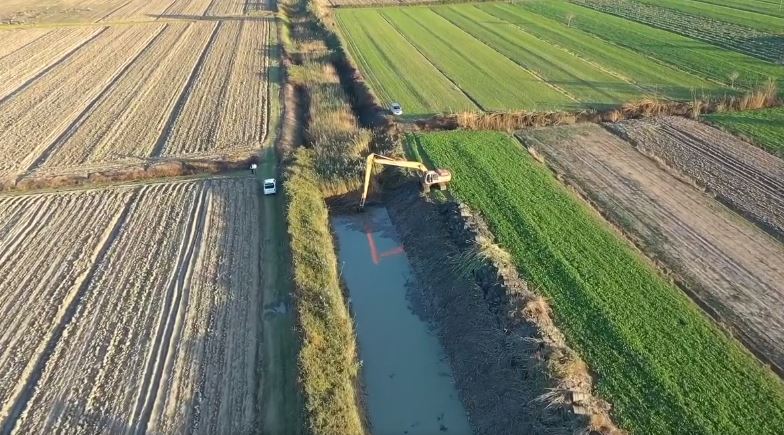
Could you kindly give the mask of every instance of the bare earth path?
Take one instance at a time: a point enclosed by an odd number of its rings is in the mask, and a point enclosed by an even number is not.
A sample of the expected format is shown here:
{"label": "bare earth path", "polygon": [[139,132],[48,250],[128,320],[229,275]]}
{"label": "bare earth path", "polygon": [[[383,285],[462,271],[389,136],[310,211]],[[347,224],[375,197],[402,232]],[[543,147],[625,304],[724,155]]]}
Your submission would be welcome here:
{"label": "bare earth path", "polygon": [[680,181],[630,145],[596,124],[519,133],[524,143],[540,152],[551,167],[584,194],[650,256],[662,263],[677,276],[685,288],[704,307],[759,355],[780,369],[784,368],[784,285],[784,246],[768,234],[697,188]]}

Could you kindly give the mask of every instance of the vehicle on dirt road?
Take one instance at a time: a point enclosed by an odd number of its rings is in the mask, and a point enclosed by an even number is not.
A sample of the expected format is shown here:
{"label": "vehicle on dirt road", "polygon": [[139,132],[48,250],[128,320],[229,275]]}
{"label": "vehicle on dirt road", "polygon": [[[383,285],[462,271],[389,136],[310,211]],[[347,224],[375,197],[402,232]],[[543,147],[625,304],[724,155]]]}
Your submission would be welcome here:
{"label": "vehicle on dirt road", "polygon": [[263,183],[263,191],[264,195],[273,195],[277,193],[277,187],[276,180],[273,178],[268,178],[270,179],[265,179]]}
{"label": "vehicle on dirt road", "polygon": [[402,106],[398,103],[392,103],[390,106],[390,111],[393,115],[398,116],[404,115],[403,114]]}

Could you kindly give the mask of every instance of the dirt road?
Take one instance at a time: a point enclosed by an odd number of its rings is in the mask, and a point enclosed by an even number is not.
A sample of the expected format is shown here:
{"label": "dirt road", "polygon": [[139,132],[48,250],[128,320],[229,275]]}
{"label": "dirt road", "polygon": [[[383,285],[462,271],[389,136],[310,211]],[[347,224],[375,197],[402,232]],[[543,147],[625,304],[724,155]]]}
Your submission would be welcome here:
{"label": "dirt road", "polygon": [[784,246],[767,233],[695,187],[681,181],[630,145],[597,125],[586,125],[520,133],[523,141],[545,156],[547,163],[587,197],[649,255],[675,274],[685,289],[708,311],[759,355],[779,368],[784,368],[784,312],[780,308],[784,300]]}

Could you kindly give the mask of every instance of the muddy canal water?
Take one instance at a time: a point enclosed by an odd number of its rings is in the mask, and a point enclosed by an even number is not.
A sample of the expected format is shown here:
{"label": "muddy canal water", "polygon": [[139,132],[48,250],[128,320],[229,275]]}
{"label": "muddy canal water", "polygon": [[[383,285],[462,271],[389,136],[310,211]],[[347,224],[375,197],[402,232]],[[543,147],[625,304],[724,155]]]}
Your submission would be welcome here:
{"label": "muddy canal water", "polygon": [[351,307],[355,319],[362,366],[362,378],[367,395],[366,400],[372,432],[376,434],[468,434],[470,429],[465,411],[458,397],[447,358],[436,336],[427,323],[414,313],[406,296],[408,283],[411,278],[411,268],[385,208],[373,207],[361,213],[333,217],[332,224],[338,239],[341,273],[350,293]]}

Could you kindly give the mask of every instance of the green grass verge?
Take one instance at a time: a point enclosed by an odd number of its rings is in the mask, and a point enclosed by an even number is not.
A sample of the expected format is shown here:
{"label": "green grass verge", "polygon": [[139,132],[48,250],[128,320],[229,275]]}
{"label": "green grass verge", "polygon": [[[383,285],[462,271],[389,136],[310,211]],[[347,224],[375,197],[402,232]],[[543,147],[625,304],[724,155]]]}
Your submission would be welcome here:
{"label": "green grass verge", "polygon": [[355,386],[359,370],[352,321],[345,305],[339,281],[334,245],[329,228],[328,211],[316,179],[311,150],[301,149],[296,152],[293,163],[286,169],[284,189],[288,205],[288,229],[291,242],[293,275],[295,287],[299,326],[302,336],[302,345],[298,359],[301,381],[305,397],[305,406],[311,432],[319,434],[362,434],[363,429]]}
{"label": "green grass verge", "polygon": [[673,33],[573,4],[560,0],[534,0],[517,3],[517,7],[564,23],[568,15],[575,15],[572,26],[592,34],[607,41],[636,51],[651,58],[723,84],[729,84],[731,75],[737,71],[738,77],[734,84],[744,88],[751,89],[764,83],[770,78],[777,80],[781,90],[784,83],[784,67]]}
{"label": "green grass verge", "polygon": [[733,112],[721,113],[705,116],[705,120],[730,132],[741,135],[772,154],[784,159],[784,108],[779,108],[740,112]]}
{"label": "green grass verge", "polygon": [[604,221],[579,201],[553,177],[548,169],[531,158],[514,138],[498,133],[449,132],[409,137],[426,157],[453,171],[452,193],[474,209],[481,211],[501,245],[511,253],[518,267],[536,289],[549,298],[558,324],[571,344],[597,374],[597,392],[613,404],[613,416],[622,427],[634,433],[734,434],[747,433],[778,433],[784,425],[784,385],[736,342],[727,336],[676,287],[670,284],[624,240],[617,236]]}
{"label": "green grass verge", "polygon": [[581,108],[605,108],[618,105],[638,97],[641,92],[639,88],[562,49],[555,47],[518,27],[503,21],[479,9],[463,5],[455,7],[435,7],[431,9],[465,31],[515,62],[536,74],[546,82],[561,89],[581,103]]}
{"label": "green grass verge", "polygon": [[336,15],[336,20],[340,27],[343,42],[382,104],[387,107],[393,102],[399,102],[408,113],[423,114],[432,114],[444,111],[464,111],[477,110],[477,106],[444,76],[412,45],[404,38],[400,37],[397,32],[375,9],[340,9]]}

